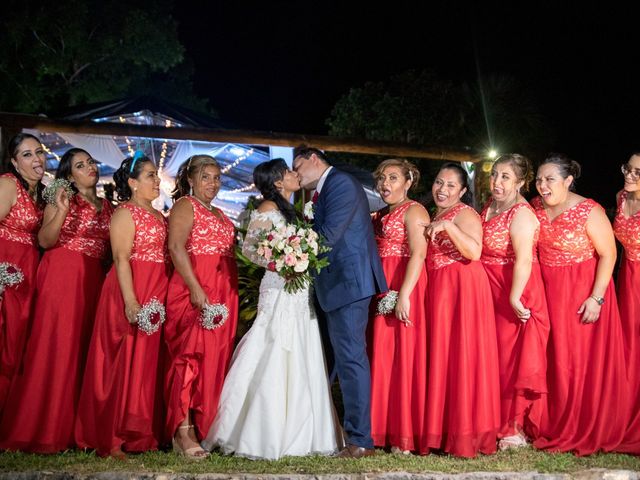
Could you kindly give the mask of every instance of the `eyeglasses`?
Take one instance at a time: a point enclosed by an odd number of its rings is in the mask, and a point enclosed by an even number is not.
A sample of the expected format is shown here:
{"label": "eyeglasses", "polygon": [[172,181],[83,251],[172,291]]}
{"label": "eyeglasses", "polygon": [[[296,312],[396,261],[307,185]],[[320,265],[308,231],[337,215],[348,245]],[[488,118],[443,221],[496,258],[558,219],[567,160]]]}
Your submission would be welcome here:
{"label": "eyeglasses", "polygon": [[622,172],[624,176],[628,176],[633,180],[635,181],[640,180],[640,169],[634,168],[633,168],[628,164],[624,164],[622,165],[621,166],[621,172]]}

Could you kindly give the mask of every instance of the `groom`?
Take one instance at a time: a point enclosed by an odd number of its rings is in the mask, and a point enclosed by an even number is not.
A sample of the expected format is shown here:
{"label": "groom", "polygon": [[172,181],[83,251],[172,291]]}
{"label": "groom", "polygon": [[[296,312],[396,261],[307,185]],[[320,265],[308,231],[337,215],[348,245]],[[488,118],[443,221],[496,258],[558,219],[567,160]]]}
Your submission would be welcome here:
{"label": "groom", "polygon": [[314,229],[325,238],[328,246],[332,249],[328,254],[329,266],[321,271],[315,281],[315,290],[318,302],[324,314],[335,363],[330,378],[337,374],[342,392],[344,407],[344,427],[347,445],[337,456],[341,457],[356,458],[375,454],[370,423],[370,369],[366,349],[366,330],[371,296],[386,291],[387,287],[373,234],[367,199],[360,183],[353,177],[330,166],[322,152],[316,148],[300,147],[294,151],[294,168],[298,174],[303,188],[315,188],[314,201]]}

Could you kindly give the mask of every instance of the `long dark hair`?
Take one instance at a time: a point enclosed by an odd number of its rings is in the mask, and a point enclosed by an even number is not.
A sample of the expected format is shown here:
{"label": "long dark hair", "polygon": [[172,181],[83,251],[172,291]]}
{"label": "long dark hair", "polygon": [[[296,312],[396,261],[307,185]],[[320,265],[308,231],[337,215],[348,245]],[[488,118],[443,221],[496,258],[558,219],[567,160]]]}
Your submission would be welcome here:
{"label": "long dark hair", "polygon": [[[69,178],[72,174],[72,162],[74,157],[79,153],[84,153],[90,157],[92,156],[85,150],[78,148],[74,147],[66,151],[61,158],[55,175],[55,179],[62,179],[69,180]],[[71,181],[71,187],[74,192],[77,193],[77,189],[74,183]]]}
{"label": "long dark hair", "polygon": [[457,163],[453,162],[447,162],[439,169],[438,174],[443,170],[452,170],[456,172],[460,183],[466,190],[461,198],[461,202],[473,207],[473,192],[471,191],[469,178],[467,173],[461,165]]}
{"label": "long dark hair", "polygon": [[[19,133],[11,138],[7,144],[5,160],[0,173],[12,173],[18,181],[27,192],[29,192],[29,185],[28,183],[17,170],[11,161],[11,159],[16,157],[21,143],[27,139],[33,139],[42,145],[41,139],[29,133]],[[44,201],[42,195],[45,186],[40,180],[36,186],[36,204],[40,207],[44,207]],[[45,164],[42,169],[46,168]]]}
{"label": "long dark hair", "polygon": [[189,182],[190,177],[193,181],[197,175],[200,175],[205,166],[211,165],[216,167],[221,171],[220,166],[214,158],[208,155],[193,155],[183,162],[179,168],[177,173],[175,187],[172,193],[172,198],[174,202],[178,200],[181,197],[189,194],[191,189]]}
{"label": "long dark hair", "polygon": [[128,179],[137,179],[142,171],[145,163],[153,161],[151,159],[144,155],[137,154],[132,157],[128,157],[123,160],[119,168],[114,172],[113,177],[116,186],[115,188],[118,200],[122,202],[129,200],[132,196],[132,192],[128,184]]}
{"label": "long dark hair", "polygon": [[261,193],[264,200],[269,200],[274,202],[287,221],[292,224],[296,219],[296,213],[292,204],[285,199],[279,192],[274,183],[283,179],[285,174],[289,169],[286,163],[283,159],[279,158],[262,163],[255,167],[253,174],[253,180],[256,187]]}

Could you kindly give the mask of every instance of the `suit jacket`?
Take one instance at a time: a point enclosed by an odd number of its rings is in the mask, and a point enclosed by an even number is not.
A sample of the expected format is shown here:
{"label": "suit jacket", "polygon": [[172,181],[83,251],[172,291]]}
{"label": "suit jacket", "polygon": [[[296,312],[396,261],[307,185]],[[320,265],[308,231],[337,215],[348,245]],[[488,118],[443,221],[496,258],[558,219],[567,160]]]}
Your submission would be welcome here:
{"label": "suit jacket", "polygon": [[328,255],[330,265],[322,270],[316,277],[315,286],[316,295],[322,309],[327,312],[387,290],[387,286],[374,236],[367,198],[359,182],[351,175],[333,168],[328,174],[314,207],[314,229],[325,238],[328,246],[332,248]]}

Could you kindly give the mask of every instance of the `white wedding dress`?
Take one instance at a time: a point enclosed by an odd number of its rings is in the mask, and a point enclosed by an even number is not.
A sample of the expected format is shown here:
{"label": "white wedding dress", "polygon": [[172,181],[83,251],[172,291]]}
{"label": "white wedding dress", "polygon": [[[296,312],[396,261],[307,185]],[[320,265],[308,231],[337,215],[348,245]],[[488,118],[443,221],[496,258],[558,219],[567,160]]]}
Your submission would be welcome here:
{"label": "white wedding dress", "polygon": [[[291,295],[284,291],[284,280],[276,272],[266,271],[261,283],[257,316],[250,330],[242,339],[233,355],[229,372],[225,380],[216,417],[202,446],[209,451],[218,446],[223,452],[255,459],[277,459],[284,456],[302,456],[312,454],[330,454],[337,450],[336,425],[317,320],[308,288]],[[262,213],[253,211],[243,247],[243,253],[255,263],[265,266],[266,262],[255,253],[258,231],[286,223],[280,211],[274,210]]]}

